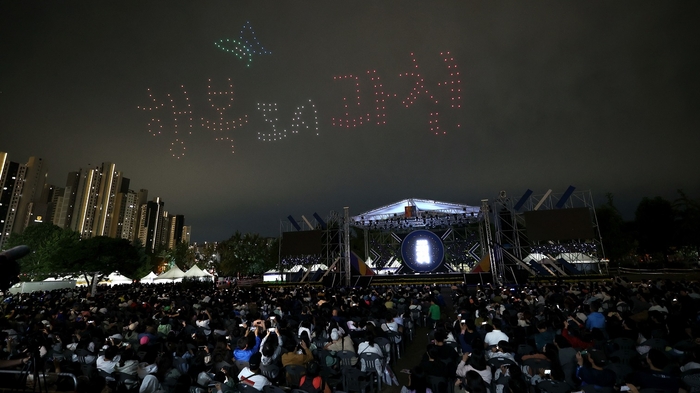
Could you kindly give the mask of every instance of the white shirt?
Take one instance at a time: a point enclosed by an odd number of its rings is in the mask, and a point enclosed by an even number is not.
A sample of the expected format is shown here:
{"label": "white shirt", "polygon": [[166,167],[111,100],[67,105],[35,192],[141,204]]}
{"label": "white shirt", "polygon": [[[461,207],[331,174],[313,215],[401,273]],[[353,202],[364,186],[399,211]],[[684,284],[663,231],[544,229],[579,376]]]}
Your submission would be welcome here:
{"label": "white shirt", "polygon": [[490,346],[495,345],[497,345],[501,340],[508,341],[509,341],[509,337],[506,334],[499,330],[494,329],[493,331],[486,334],[484,340],[486,344]]}
{"label": "white shirt", "polygon": [[[370,346],[366,341],[359,344],[357,352],[358,356],[363,353],[375,353],[382,357],[384,356],[380,345],[375,343],[374,346]],[[380,363],[376,361],[376,369],[379,375],[383,375],[383,371]],[[366,371],[366,368],[364,362],[361,362],[361,371]]]}
{"label": "white shirt", "polygon": [[104,355],[97,357],[96,366],[97,369],[112,374],[115,370],[115,368],[118,364],[120,360],[120,355],[115,356],[112,360],[106,360]]}
{"label": "white shirt", "polygon": [[245,367],[238,375],[239,380],[244,384],[251,385],[258,390],[262,391],[263,387],[267,385],[271,385],[271,383],[264,375],[252,372],[248,367]]}

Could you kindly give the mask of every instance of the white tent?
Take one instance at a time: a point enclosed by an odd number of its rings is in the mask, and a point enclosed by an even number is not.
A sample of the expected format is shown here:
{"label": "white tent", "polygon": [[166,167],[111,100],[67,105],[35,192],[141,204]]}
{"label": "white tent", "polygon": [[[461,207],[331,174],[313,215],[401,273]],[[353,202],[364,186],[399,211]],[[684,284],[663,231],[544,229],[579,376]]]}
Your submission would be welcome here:
{"label": "white tent", "polygon": [[127,277],[122,275],[118,272],[115,271],[107,276],[106,278],[98,283],[100,285],[107,285],[111,286],[123,284],[129,284],[133,283],[133,280]]}
{"label": "white tent", "polygon": [[154,283],[175,282],[181,282],[185,274],[179,267],[175,266],[159,276],[153,280]]}
{"label": "white tent", "polygon": [[313,272],[320,270],[324,271],[327,270],[328,270],[328,266],[327,266],[324,264],[315,264],[308,269]]}
{"label": "white tent", "polygon": [[263,281],[266,282],[282,281],[284,277],[285,276],[276,269],[272,269],[264,273],[263,277]]}
{"label": "white tent", "polygon": [[292,268],[287,270],[287,271],[292,273],[296,273],[300,271],[305,271],[306,269],[301,265],[297,265],[293,267]]}
{"label": "white tent", "polygon": [[196,265],[191,268],[185,273],[184,277],[191,278],[196,278],[200,280],[201,281],[213,281],[213,275],[205,271],[204,271],[197,266]]}
{"label": "white tent", "polygon": [[152,283],[158,276],[158,275],[151,271],[149,274],[141,278],[140,281],[144,283]]}
{"label": "white tent", "polygon": [[532,253],[523,259],[524,262],[529,262],[533,260],[536,262],[538,262],[546,258],[547,258],[547,256],[541,253]]}

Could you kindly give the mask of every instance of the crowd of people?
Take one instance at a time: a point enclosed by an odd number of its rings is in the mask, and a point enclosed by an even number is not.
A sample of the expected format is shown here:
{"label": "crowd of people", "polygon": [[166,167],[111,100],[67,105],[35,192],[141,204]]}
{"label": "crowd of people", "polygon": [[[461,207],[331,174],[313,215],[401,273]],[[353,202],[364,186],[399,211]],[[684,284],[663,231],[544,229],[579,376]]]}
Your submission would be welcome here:
{"label": "crowd of people", "polygon": [[[187,282],[175,284],[131,284],[102,289],[92,297],[88,289],[79,288],[3,296],[3,317],[0,321],[4,345],[0,366],[44,370],[51,373],[69,373],[77,376],[79,391],[97,392],[103,389],[146,392],[228,392],[247,384],[260,391],[266,386],[300,387],[309,392],[329,392],[341,382],[343,367],[350,365],[370,372],[360,360],[362,352],[378,354],[383,360],[390,360],[390,345],[379,346],[380,339],[392,336],[397,343],[403,337],[404,313],[423,304],[428,310],[432,293],[430,287],[360,288],[356,289],[300,287],[272,288],[216,287],[210,283]],[[73,389],[73,379],[64,376],[48,382],[62,389]],[[292,365],[303,367],[303,375],[291,374]],[[338,360],[335,353],[352,354],[348,359]],[[378,362],[375,371],[384,371],[384,367]]]}
{"label": "crowd of people", "polygon": [[604,282],[494,288],[479,288],[475,291],[455,290],[455,318],[448,321],[436,321],[431,341],[422,360],[413,368],[412,386],[405,387],[404,392],[423,393],[432,387],[432,393],[448,391],[446,385],[454,382],[454,392],[482,393],[557,392],[689,392],[700,386],[700,323],[700,287],[695,283],[683,283],[660,280],[632,283],[618,277]]}
{"label": "crowd of people", "polygon": [[[413,393],[463,392],[480,393],[594,391],[598,392],[629,391],[642,393],[649,388],[670,392],[691,391],[688,377],[700,371],[700,324],[698,317],[700,294],[697,284],[662,281],[631,283],[618,278],[602,282],[495,287],[467,287],[402,286],[357,288],[276,287],[224,288],[205,283],[136,284],[103,289],[94,296],[80,288],[4,296],[1,336],[5,340],[0,367],[75,374],[79,385],[64,374],[48,381],[60,390],[166,392],[225,392],[248,389],[275,391],[281,387],[298,388],[313,393],[397,383],[392,367],[407,345],[423,352],[413,368],[407,369],[409,383],[401,391]],[[427,344],[415,333],[418,328],[430,331]],[[3,375],[8,385],[18,378]]]}

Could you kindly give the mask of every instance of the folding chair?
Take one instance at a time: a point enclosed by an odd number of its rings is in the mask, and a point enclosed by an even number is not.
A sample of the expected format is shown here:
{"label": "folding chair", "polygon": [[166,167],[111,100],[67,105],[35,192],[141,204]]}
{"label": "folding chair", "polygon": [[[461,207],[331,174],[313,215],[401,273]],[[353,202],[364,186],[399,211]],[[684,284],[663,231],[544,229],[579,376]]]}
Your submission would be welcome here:
{"label": "folding chair", "polygon": [[286,391],[276,386],[272,385],[266,385],[265,387],[264,385],[262,392],[265,393],[287,393]]}
{"label": "folding chair", "polygon": [[354,366],[353,362],[353,358],[357,360],[357,354],[351,351],[347,350],[342,350],[344,351],[340,351],[336,352],[335,356],[339,359],[339,364],[341,368],[352,367]]}
{"label": "folding chair", "polygon": [[568,393],[572,391],[572,387],[568,384],[564,382],[558,381],[548,380],[544,380],[537,383],[537,388],[543,393]]}
{"label": "folding chair", "polygon": [[362,365],[366,372],[372,376],[376,377],[377,383],[377,391],[381,393],[382,387],[382,381],[385,367],[386,367],[385,359],[379,355],[375,353],[361,353],[359,356]]}
{"label": "folding chair", "polygon": [[368,388],[373,391],[370,376],[368,373],[361,371],[355,368],[347,368],[343,373],[343,389],[346,391],[350,391],[354,392],[365,393]]}
{"label": "folding chair", "polygon": [[283,368],[284,371],[287,385],[293,387],[299,387],[300,383],[301,376],[305,375],[306,371],[306,367],[299,365],[288,365]]}

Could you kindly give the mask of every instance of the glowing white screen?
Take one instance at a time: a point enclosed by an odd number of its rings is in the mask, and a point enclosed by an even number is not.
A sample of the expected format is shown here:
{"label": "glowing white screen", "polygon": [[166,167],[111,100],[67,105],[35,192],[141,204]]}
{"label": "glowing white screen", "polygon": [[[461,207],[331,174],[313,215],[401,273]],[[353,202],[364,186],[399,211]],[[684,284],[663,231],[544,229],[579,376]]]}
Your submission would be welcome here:
{"label": "glowing white screen", "polygon": [[429,241],[424,239],[416,240],[415,247],[415,251],[416,263],[421,264],[431,264]]}

